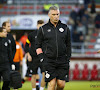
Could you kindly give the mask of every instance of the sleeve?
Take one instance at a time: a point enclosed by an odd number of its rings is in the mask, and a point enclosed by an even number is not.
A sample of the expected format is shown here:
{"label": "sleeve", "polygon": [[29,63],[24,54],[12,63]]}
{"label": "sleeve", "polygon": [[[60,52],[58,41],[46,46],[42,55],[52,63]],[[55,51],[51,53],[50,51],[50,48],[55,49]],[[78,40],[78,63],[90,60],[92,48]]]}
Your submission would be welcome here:
{"label": "sleeve", "polygon": [[43,34],[44,34],[43,29],[44,28],[40,27],[37,33],[37,36],[35,44],[36,45],[36,49],[41,48],[42,48],[42,45],[44,37]]}
{"label": "sleeve", "polygon": [[70,31],[68,27],[67,28],[67,36],[66,41],[67,53],[67,57],[69,61],[71,57],[71,40]]}
{"label": "sleeve", "polygon": [[23,51],[21,46],[19,42],[20,49],[19,50],[20,55],[19,53],[19,57],[22,62],[23,58]]}
{"label": "sleeve", "polygon": [[12,35],[12,43],[11,41],[12,48],[11,46],[12,50],[12,52],[13,60],[16,52],[16,44],[14,39]]}
{"label": "sleeve", "polygon": [[12,50],[10,43],[8,41],[8,57],[10,64],[13,64],[13,61]]}
{"label": "sleeve", "polygon": [[31,42],[31,35],[29,33],[28,38],[26,41],[25,48],[25,53],[29,52],[29,45]]}

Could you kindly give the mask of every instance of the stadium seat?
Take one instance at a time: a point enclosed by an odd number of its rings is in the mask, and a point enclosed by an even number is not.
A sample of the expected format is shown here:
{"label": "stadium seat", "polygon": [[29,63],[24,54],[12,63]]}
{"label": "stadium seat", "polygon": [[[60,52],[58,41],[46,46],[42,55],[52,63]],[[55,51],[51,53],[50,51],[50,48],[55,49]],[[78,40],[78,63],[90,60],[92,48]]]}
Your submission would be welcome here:
{"label": "stadium seat", "polygon": [[31,9],[34,9],[34,6],[30,6],[27,8]]}
{"label": "stadium seat", "polygon": [[96,39],[91,39],[90,41],[91,43],[95,43],[96,41]]}
{"label": "stadium seat", "polygon": [[12,13],[15,15],[17,15],[19,13],[16,11]]}
{"label": "stadium seat", "polygon": [[89,74],[88,65],[86,64],[84,64],[84,69],[82,71],[82,75],[81,79],[84,80],[88,80]]}
{"label": "stadium seat", "polygon": [[66,7],[67,6],[63,5],[59,8],[62,9],[66,9]]}
{"label": "stadium seat", "polygon": [[22,9],[28,9],[28,7],[26,6],[22,6]]}
{"label": "stadium seat", "polygon": [[98,35],[98,33],[93,33],[92,36],[97,37]]}
{"label": "stadium seat", "polygon": [[73,78],[71,79],[76,80],[80,80],[80,71],[78,67],[78,64],[75,64],[75,69],[73,71]]}
{"label": "stadium seat", "polygon": [[67,16],[70,12],[69,11],[65,11],[65,13]]}
{"label": "stadium seat", "polygon": [[15,9],[15,6],[9,6],[9,9]]}
{"label": "stadium seat", "polygon": [[7,15],[12,15],[12,13],[13,12],[9,11],[8,10]]}
{"label": "stadium seat", "polygon": [[8,6],[3,6],[3,9],[8,9]]}
{"label": "stadium seat", "polygon": [[95,64],[94,63],[93,68],[91,71],[91,80],[97,80],[98,78],[98,74],[97,65]]}
{"label": "stadium seat", "polygon": [[67,6],[68,9],[72,9],[72,6]]}
{"label": "stadium seat", "polygon": [[94,47],[94,45],[88,45],[88,49],[93,49]]}

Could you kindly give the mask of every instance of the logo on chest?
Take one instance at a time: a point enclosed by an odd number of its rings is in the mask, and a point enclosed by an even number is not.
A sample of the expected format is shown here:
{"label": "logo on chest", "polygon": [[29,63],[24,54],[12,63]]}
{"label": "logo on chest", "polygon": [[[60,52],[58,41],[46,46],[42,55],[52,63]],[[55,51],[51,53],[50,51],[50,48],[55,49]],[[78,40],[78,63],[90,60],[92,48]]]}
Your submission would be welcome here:
{"label": "logo on chest", "polygon": [[7,46],[8,46],[8,43],[6,41],[4,45]]}
{"label": "logo on chest", "polygon": [[51,29],[48,29],[47,32],[51,32]]}
{"label": "logo on chest", "polygon": [[59,28],[60,33],[61,32],[64,32],[64,29],[63,28]]}

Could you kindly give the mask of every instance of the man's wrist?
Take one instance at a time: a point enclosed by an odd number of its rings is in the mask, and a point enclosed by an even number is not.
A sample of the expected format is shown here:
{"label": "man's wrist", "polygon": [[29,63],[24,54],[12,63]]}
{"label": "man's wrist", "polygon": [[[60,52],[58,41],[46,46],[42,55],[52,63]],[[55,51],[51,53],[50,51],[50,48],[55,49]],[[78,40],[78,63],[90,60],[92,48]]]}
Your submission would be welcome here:
{"label": "man's wrist", "polygon": [[44,58],[44,57],[43,53],[42,53],[38,54],[38,55],[40,62],[43,62]]}

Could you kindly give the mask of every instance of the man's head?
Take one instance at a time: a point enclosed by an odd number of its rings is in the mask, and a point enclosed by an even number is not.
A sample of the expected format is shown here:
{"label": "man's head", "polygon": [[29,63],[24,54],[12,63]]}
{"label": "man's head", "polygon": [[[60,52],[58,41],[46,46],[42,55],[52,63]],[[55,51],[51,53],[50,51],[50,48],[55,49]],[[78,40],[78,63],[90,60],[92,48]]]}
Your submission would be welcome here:
{"label": "man's head", "polygon": [[48,15],[50,19],[51,22],[54,23],[58,23],[60,14],[59,8],[55,6],[51,6],[49,9]]}
{"label": "man's head", "polygon": [[0,33],[4,33],[3,36],[3,37],[7,37],[7,32],[5,28],[0,27]]}
{"label": "man's head", "polygon": [[8,33],[9,32],[11,31],[11,27],[10,22],[6,22],[8,21],[4,22],[3,21],[2,27],[6,29]]}
{"label": "man's head", "polygon": [[44,21],[42,20],[38,20],[37,23],[37,29],[39,29],[44,23]]}

